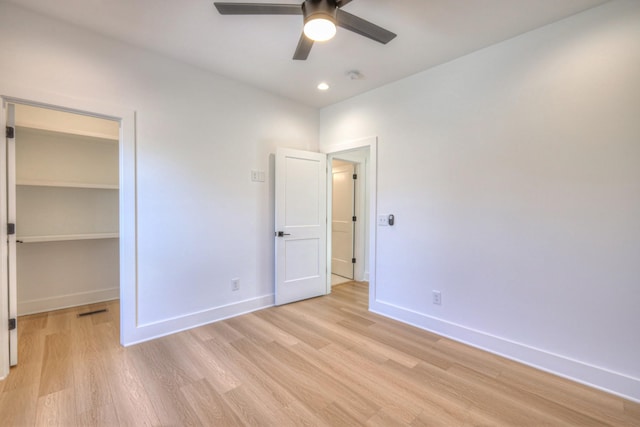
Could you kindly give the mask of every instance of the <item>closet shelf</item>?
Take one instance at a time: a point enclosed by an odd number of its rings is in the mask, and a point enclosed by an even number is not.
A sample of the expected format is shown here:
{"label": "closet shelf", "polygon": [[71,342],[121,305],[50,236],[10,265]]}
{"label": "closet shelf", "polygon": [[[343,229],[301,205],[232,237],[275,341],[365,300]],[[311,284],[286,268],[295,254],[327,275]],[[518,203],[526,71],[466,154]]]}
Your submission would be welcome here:
{"label": "closet shelf", "polygon": [[39,180],[19,180],[15,183],[19,186],[29,186],[52,187],[80,188],[98,189],[102,189],[117,190],[120,186],[116,184],[90,183],[74,182],[57,181]]}
{"label": "closet shelf", "polygon": [[57,235],[26,236],[18,236],[16,239],[24,243],[52,242],[61,241],[87,240],[110,239],[119,238],[119,233],[101,233],[79,234]]}
{"label": "closet shelf", "polygon": [[61,135],[67,135],[71,137],[81,137],[90,138],[96,141],[108,142],[117,144],[119,141],[119,136],[103,132],[95,132],[79,129],[72,129],[62,130],[52,126],[28,123],[24,123],[20,124],[16,124],[15,128],[44,133],[53,133]]}

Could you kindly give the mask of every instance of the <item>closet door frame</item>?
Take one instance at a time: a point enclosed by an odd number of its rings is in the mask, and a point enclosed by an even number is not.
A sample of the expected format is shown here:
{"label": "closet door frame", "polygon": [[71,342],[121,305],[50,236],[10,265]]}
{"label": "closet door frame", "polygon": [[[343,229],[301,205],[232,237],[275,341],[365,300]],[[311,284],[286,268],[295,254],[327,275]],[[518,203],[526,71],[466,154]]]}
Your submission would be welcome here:
{"label": "closet door frame", "polygon": [[[125,346],[136,341],[137,315],[136,293],[137,285],[137,253],[136,170],[135,111],[124,107],[109,105],[91,100],[71,98],[61,95],[24,88],[7,95],[0,87],[0,96],[2,103],[0,126],[6,127],[6,105],[10,103],[27,105],[63,111],[117,121],[120,125],[119,136],[119,233],[120,287],[120,343]],[[0,254],[3,260],[7,259],[7,175],[7,140],[3,137],[0,149],[0,238],[2,248]],[[0,325],[7,325],[9,317],[8,304],[9,291],[8,274],[8,263],[2,262],[0,268]],[[0,380],[8,376],[10,363],[9,350],[9,336],[7,328],[0,326]]]}

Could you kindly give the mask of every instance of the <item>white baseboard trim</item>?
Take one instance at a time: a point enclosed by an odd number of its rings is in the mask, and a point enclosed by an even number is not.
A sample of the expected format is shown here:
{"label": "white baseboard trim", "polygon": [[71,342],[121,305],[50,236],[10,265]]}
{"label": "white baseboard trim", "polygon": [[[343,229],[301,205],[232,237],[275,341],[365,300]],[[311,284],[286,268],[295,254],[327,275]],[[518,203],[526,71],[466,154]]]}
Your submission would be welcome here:
{"label": "white baseboard trim", "polygon": [[118,299],[120,290],[116,287],[107,289],[69,294],[46,298],[36,299],[24,301],[18,301],[17,306],[17,311],[19,316],[56,310],[68,308],[83,305]]}
{"label": "white baseboard trim", "polygon": [[274,294],[267,295],[241,301],[181,316],[143,324],[139,324],[130,340],[126,342],[125,347],[165,336],[211,323],[245,314],[273,306],[275,302]]}
{"label": "white baseboard trim", "polygon": [[640,403],[640,379],[592,365],[557,354],[552,353],[457,324],[378,300],[370,306],[370,311],[469,345],[571,380]]}

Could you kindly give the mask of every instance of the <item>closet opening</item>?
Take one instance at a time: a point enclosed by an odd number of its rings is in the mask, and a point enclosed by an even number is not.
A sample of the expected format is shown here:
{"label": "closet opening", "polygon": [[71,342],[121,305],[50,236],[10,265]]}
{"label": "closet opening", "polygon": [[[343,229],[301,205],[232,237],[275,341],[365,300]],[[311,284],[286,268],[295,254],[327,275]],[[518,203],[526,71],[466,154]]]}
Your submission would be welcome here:
{"label": "closet opening", "polygon": [[[110,322],[114,324],[113,338],[117,341],[119,335],[120,259],[119,231],[120,123],[116,120],[28,104],[13,103],[9,111],[14,125],[14,139],[7,142],[7,216],[10,223],[15,223],[15,246],[9,239],[9,299],[17,312],[18,335],[22,326],[29,326],[30,333],[36,328],[49,328],[53,323],[59,332],[62,324],[74,328],[73,322],[84,320]],[[17,362],[16,349],[12,348],[11,366]],[[96,313],[84,318],[81,313]]]}
{"label": "closet opening", "polygon": [[[140,340],[136,320],[136,295],[137,289],[135,111],[89,99],[78,99],[24,88],[12,96],[2,95],[1,127],[7,127],[0,154],[0,222],[14,225],[0,227],[0,287],[0,320],[11,328],[0,328],[0,379],[10,376],[10,367],[19,363],[18,352],[22,353],[21,360],[29,366],[33,354],[41,354],[45,360],[59,349],[98,350],[109,344],[115,348]],[[105,309],[107,311],[77,318],[76,313]],[[28,279],[34,279],[38,285],[29,289]],[[41,339],[51,347],[51,351],[43,350]],[[41,163],[24,162],[32,157]],[[43,274],[50,267],[50,274]]]}

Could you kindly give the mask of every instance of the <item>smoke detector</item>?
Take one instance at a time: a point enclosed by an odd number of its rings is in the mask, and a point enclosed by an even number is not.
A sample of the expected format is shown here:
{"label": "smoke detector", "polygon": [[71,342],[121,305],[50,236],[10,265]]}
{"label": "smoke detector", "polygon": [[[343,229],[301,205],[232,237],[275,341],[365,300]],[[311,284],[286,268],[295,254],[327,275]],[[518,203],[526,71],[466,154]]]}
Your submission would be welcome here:
{"label": "smoke detector", "polygon": [[352,70],[347,72],[347,77],[351,80],[360,80],[364,79],[364,75],[359,71],[357,70]]}

